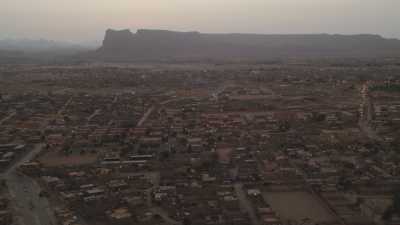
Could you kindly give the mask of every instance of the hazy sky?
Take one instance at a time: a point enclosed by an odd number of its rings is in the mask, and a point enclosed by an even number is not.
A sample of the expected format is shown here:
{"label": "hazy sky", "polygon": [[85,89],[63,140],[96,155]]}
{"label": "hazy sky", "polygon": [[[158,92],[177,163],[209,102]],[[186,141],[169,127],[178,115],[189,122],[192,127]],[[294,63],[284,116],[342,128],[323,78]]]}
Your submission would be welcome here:
{"label": "hazy sky", "polygon": [[400,0],[0,0],[0,38],[12,37],[23,38],[43,38],[57,40],[81,41],[102,40],[106,28],[129,28],[133,31],[139,28],[153,28],[179,30],[196,30],[202,32],[287,33],[340,33],[344,34],[365,33],[381,34],[386,37],[393,37],[400,38]]}

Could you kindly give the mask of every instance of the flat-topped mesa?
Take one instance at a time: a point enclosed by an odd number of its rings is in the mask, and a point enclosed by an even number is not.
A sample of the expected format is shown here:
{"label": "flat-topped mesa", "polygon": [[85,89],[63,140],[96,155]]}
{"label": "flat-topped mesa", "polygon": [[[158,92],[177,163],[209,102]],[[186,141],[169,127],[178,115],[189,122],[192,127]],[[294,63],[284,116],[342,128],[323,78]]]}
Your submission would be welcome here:
{"label": "flat-topped mesa", "polygon": [[135,34],[128,30],[122,30],[118,31],[109,29],[106,32],[102,47],[92,55],[96,58],[116,61],[135,60],[202,60],[206,59],[217,60],[264,60],[280,58],[309,58],[332,57],[364,57],[368,58],[381,57],[400,57],[400,41],[395,39],[386,39],[378,35],[364,34],[355,35],[303,34],[286,35],[244,34],[208,34],[196,32],[180,32],[164,30],[159,30],[139,29]]}
{"label": "flat-topped mesa", "polygon": [[190,36],[194,37],[199,35],[201,33],[194,31],[187,32],[183,32],[164,30],[158,30],[142,29],[138,29],[136,35],[145,36],[157,36],[161,37],[180,36],[184,36],[188,37]]}
{"label": "flat-topped mesa", "polygon": [[199,37],[200,33],[198,32],[179,32],[164,30],[155,30],[141,29],[137,30],[136,34],[134,34],[128,29],[116,31],[118,30],[108,29],[105,36],[103,43],[103,47],[107,49],[114,49],[119,46],[119,47],[124,48],[129,47],[125,45],[136,40],[134,39],[159,40],[175,40]]}
{"label": "flat-topped mesa", "polygon": [[101,47],[105,49],[103,50],[110,50],[122,48],[126,47],[127,44],[133,40],[133,33],[129,30],[127,29],[118,31],[110,29],[109,28],[106,32],[105,37],[103,41],[103,46]]}

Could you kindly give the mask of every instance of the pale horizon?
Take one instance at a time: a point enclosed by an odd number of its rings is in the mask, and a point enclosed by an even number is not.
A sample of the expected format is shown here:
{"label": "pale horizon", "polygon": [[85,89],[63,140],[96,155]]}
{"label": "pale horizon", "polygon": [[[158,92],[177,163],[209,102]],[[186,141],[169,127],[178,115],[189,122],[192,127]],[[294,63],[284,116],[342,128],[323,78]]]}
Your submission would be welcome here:
{"label": "pale horizon", "polygon": [[171,0],[167,1],[155,0],[146,2],[131,0],[119,0],[113,1],[101,0],[71,1],[57,0],[0,0],[1,5],[0,12],[2,16],[0,23],[1,32],[0,39],[12,38],[43,39],[78,43],[89,42],[102,42],[106,29],[129,29],[134,33],[138,29],[158,29],[180,31],[197,31],[203,33],[247,33],[270,34],[376,34],[388,38],[400,39],[400,31],[395,29],[400,25],[400,15],[397,11],[400,7],[400,1],[394,0],[255,0],[244,1],[240,0],[194,0],[190,1],[178,0]]}

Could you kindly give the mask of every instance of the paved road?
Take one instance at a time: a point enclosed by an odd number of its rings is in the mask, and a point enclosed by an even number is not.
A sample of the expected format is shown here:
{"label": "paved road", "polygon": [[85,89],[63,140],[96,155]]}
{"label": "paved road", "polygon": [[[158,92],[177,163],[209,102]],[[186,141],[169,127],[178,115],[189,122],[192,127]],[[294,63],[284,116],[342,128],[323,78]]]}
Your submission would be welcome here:
{"label": "paved road", "polygon": [[[144,113],[142,117],[137,124],[137,127],[139,127],[143,125],[151,114],[156,108],[156,106],[154,105],[152,106]],[[183,99],[185,98],[174,98],[176,99],[171,99],[164,101],[160,103],[158,104],[160,105],[165,105],[171,102],[178,101]]]}
{"label": "paved road", "polygon": [[39,194],[41,190],[39,185],[32,178],[22,175],[18,175],[15,170],[22,164],[31,160],[43,149],[44,145],[42,144],[37,144],[34,148],[0,176],[5,179],[7,183],[12,200],[11,203],[15,210],[17,216],[17,220],[20,225],[52,225],[56,224],[55,219],[49,204],[48,200],[45,198],[39,198],[38,194]]}
{"label": "paved road", "polygon": [[380,141],[381,139],[377,134],[373,128],[371,127],[371,123],[373,115],[373,105],[369,92],[369,88],[368,83],[365,83],[362,88],[361,90],[362,102],[360,106],[360,110],[361,116],[359,120],[359,126],[361,131],[368,137],[373,140],[375,140]]}
{"label": "paved road", "polygon": [[[44,149],[45,144],[41,143],[35,145],[31,151],[30,151],[5,171],[4,173],[0,174],[0,177],[6,180],[11,197],[11,203],[16,212],[19,225],[54,225],[56,224],[54,215],[47,198],[39,198],[39,194],[41,190],[39,184],[33,179],[23,175],[18,175],[15,170],[22,164],[30,161]],[[57,113],[57,115],[61,115],[72,101],[72,96]],[[51,120],[50,118],[42,122],[41,127],[46,128]]]}
{"label": "paved road", "polygon": [[62,115],[67,108],[72,102],[73,101],[73,97],[70,97],[67,101],[63,106],[64,107],[62,107],[58,110],[57,115]]}
{"label": "paved road", "polygon": [[249,215],[251,221],[253,225],[259,225],[260,223],[258,219],[254,208],[248,198],[244,190],[243,189],[243,185],[240,183],[236,183],[234,186],[236,194],[240,203],[241,208],[246,211]]}
{"label": "paved road", "polygon": [[17,215],[17,220],[20,225],[55,225],[55,219],[47,199],[45,198],[39,198],[38,194],[39,194],[41,190],[39,185],[33,179],[23,175],[18,175],[15,170],[22,164],[31,160],[43,149],[44,145],[42,144],[36,144],[34,148],[17,162],[5,171],[1,176],[7,183],[11,197],[11,203]]}
{"label": "paved road", "polygon": [[7,180],[7,182],[14,205],[18,220],[20,225],[52,225],[56,224],[48,200],[45,198],[40,198],[39,194],[41,190],[39,185],[32,179],[28,177],[24,176],[11,175]]}
{"label": "paved road", "polygon": [[100,114],[101,113],[101,109],[96,109],[87,119],[87,121],[86,125],[88,125],[94,117]]}
{"label": "paved road", "polygon": [[155,108],[155,106],[151,106],[153,107],[150,107],[142,117],[137,124],[137,128],[138,127],[142,126],[147,119],[154,110]]}
{"label": "paved road", "polygon": [[12,175],[15,170],[21,165],[26,162],[28,162],[31,160],[38,154],[42,151],[45,145],[43,144],[37,144],[35,145],[34,145],[33,149],[26,154],[20,159],[16,162],[10,167],[2,174],[0,175],[5,178],[6,178]]}
{"label": "paved road", "polygon": [[162,208],[156,207],[154,207],[150,209],[152,213],[160,216],[163,220],[169,224],[174,225],[182,225],[182,223],[175,220],[169,217],[169,216]]}
{"label": "paved road", "polygon": [[0,120],[0,125],[2,125],[2,124],[10,119],[16,115],[16,112],[15,111],[9,114],[9,115],[4,118]]}

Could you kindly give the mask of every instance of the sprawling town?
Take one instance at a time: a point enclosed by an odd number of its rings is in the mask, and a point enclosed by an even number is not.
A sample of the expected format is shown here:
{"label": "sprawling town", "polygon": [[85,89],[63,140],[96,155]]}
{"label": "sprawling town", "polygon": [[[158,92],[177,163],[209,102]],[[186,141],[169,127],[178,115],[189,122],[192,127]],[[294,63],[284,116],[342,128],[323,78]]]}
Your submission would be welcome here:
{"label": "sprawling town", "polygon": [[70,66],[8,65],[0,66],[0,225],[7,225],[282,225],[399,225],[400,219],[400,65],[311,65],[307,64],[199,65],[128,65],[88,64]]}

